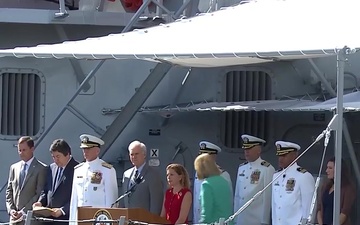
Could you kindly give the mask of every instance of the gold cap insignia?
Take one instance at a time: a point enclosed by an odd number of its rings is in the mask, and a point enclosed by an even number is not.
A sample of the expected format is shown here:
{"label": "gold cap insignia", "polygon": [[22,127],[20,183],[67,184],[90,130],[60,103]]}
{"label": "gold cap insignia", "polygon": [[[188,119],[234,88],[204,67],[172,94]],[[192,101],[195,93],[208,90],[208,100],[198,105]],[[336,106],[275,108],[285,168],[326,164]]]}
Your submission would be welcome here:
{"label": "gold cap insignia", "polygon": [[90,140],[89,139],[86,135],[84,138],[83,136],[82,143],[86,143]]}
{"label": "gold cap insignia", "polygon": [[249,143],[249,139],[246,137],[243,138],[243,143],[245,143],[245,144]]}

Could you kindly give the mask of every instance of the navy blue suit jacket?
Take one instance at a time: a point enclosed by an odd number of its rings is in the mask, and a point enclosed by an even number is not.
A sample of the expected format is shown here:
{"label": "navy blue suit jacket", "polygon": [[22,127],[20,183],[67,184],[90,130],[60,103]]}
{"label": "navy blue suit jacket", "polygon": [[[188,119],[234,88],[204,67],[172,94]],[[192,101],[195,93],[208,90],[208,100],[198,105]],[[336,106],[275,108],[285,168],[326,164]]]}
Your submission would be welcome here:
{"label": "navy blue suit jacket", "polygon": [[65,215],[61,216],[57,219],[65,220],[69,218],[70,199],[71,199],[72,184],[74,172],[74,167],[80,162],[78,162],[72,158],[71,159],[65,168],[62,176],[60,179],[60,183],[53,193],[49,192],[52,190],[53,182],[53,177],[56,171],[57,167],[54,163],[47,167],[47,177],[45,186],[39,198],[39,202],[41,202],[42,206],[52,208],[60,208],[64,211]]}

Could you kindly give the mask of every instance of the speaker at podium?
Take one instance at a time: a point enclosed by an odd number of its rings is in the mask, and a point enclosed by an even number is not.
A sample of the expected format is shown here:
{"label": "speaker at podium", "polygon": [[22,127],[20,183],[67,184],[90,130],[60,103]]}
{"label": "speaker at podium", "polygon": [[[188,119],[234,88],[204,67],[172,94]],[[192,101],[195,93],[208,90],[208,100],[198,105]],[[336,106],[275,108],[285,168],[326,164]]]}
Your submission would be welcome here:
{"label": "speaker at podium", "polygon": [[[135,221],[144,222],[154,224],[172,224],[164,218],[150,212],[144,209],[140,208],[104,208],[82,207],[78,207],[78,221],[85,220],[93,219],[100,220],[118,220],[122,216],[124,216],[126,221],[130,220]],[[92,223],[80,223],[86,225],[95,225]]]}

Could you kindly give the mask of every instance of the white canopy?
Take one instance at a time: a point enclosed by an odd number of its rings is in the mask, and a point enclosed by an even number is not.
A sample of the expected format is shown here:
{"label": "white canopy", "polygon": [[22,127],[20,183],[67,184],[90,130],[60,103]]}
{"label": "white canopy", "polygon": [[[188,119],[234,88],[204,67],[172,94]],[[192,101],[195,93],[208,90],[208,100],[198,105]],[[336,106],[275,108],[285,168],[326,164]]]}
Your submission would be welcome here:
{"label": "white canopy", "polygon": [[58,44],[48,45],[40,45],[35,47],[0,50],[0,56],[32,57],[41,58],[113,59],[137,59],[166,61],[184,66],[203,67],[209,67],[257,63],[275,60],[286,60],[334,55],[338,49],[346,46],[356,49],[360,48],[360,32],[357,31],[359,0],[259,0],[261,1],[247,3],[191,18],[164,25],[134,31],[122,34],[112,34],[104,37],[90,38],[80,41],[70,41]]}

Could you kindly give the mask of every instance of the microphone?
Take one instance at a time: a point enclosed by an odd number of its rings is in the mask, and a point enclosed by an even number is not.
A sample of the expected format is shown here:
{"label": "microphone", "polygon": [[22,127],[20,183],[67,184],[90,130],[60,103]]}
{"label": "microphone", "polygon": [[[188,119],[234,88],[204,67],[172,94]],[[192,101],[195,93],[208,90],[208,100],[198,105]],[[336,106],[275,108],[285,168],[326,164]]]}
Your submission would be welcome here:
{"label": "microphone", "polygon": [[120,201],[120,200],[129,195],[135,191],[137,186],[138,185],[144,182],[145,180],[146,179],[142,176],[137,178],[133,181],[136,182],[122,195],[118,198],[116,200],[111,206],[111,208]]}

